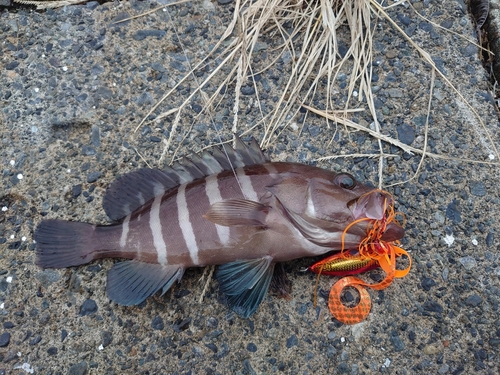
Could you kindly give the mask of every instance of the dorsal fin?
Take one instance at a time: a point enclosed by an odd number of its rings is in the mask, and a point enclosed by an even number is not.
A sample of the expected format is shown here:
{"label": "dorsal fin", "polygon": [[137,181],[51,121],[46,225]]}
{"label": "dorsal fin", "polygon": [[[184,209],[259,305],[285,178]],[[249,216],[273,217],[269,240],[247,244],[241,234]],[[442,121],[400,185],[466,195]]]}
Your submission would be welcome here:
{"label": "dorsal fin", "polygon": [[161,194],[179,184],[179,176],[175,173],[167,173],[157,169],[142,168],[124,175],[118,178],[109,186],[103,199],[103,208],[110,219],[114,220],[118,220],[123,218],[159,194]]}
{"label": "dorsal fin", "polygon": [[174,163],[171,167],[167,167],[162,170],[145,168],[134,171],[117,178],[108,188],[103,200],[103,207],[110,220],[120,220],[158,195],[185,183],[227,170],[246,166],[265,163],[269,160],[260,149],[254,137],[248,146],[235,134],[235,148],[223,144],[224,150],[215,146],[210,154],[207,150],[200,155],[194,155],[189,158],[185,157],[180,161]]}

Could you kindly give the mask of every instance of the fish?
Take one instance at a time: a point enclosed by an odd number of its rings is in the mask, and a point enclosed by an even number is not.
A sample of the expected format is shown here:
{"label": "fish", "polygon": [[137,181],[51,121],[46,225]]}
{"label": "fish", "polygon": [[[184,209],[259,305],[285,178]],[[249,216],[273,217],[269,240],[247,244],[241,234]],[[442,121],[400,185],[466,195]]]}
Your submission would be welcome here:
{"label": "fish", "polygon": [[[105,225],[55,219],[43,219],[35,230],[36,264],[43,268],[63,268],[83,265],[102,258],[120,258],[107,273],[106,293],[109,299],[123,306],[137,305],[159,292],[163,295],[176,281],[180,282],[186,268],[219,265],[216,275],[220,291],[226,298],[228,307],[244,318],[251,316],[265,298],[271,282],[276,282],[277,264],[299,258],[316,256],[344,248],[357,248],[366,235],[366,218],[377,220],[383,218],[385,206],[392,198],[388,193],[360,183],[349,173],[337,173],[311,165],[288,162],[271,162],[253,137],[248,144],[235,135],[234,146],[216,146],[212,150],[186,157],[165,168],[142,168],[123,175],[109,185],[103,198],[103,209],[113,223]],[[385,241],[394,241],[404,237],[404,228],[391,222],[380,237]]]}

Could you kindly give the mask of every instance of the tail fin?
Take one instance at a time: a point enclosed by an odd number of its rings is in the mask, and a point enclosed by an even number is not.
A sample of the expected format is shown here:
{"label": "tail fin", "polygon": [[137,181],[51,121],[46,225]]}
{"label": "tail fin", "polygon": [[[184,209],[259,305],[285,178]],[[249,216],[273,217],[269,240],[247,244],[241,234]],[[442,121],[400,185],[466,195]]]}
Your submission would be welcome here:
{"label": "tail fin", "polygon": [[36,253],[37,255],[36,264],[44,268],[63,268],[71,266],[75,266],[88,263],[93,260],[94,226],[86,223],[65,221],[61,220],[44,220],[38,226],[35,231],[34,237],[36,242]]}

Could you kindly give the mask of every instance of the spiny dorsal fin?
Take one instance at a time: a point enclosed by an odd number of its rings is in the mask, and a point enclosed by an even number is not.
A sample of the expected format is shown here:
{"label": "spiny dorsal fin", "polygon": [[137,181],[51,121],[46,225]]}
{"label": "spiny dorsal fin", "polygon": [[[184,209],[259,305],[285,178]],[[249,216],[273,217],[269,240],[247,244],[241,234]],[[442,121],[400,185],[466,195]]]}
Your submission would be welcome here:
{"label": "spiny dorsal fin", "polygon": [[200,155],[194,155],[189,158],[185,157],[180,161],[174,163],[171,167],[167,167],[162,170],[156,169],[143,168],[124,175],[115,180],[108,188],[103,201],[103,207],[110,220],[120,220],[152,199],[161,194],[182,184],[235,168],[265,163],[269,160],[260,149],[255,139],[252,138],[251,142],[248,146],[235,134],[235,147],[223,145],[224,150],[215,146],[210,154],[207,150]]}
{"label": "spiny dorsal fin", "polygon": [[169,173],[156,169],[143,168],[124,175],[115,180],[108,188],[103,199],[103,208],[110,219],[114,220],[118,220],[123,218],[156,196],[178,185],[180,181],[179,177],[173,170]]}

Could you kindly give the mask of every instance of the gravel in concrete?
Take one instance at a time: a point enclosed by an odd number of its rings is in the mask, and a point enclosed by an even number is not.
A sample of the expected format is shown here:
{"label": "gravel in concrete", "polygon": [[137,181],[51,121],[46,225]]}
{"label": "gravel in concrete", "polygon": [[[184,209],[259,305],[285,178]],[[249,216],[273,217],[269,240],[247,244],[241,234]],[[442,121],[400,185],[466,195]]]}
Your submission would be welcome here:
{"label": "gravel in concrete", "polygon": [[[105,259],[85,266],[62,270],[40,270],[34,263],[33,229],[44,217],[105,224],[109,222],[101,206],[106,187],[118,176],[146,165],[160,166],[172,160],[171,151],[160,161],[164,146],[172,131],[173,116],[145,123],[136,134],[134,130],[155,103],[210,51],[232,18],[232,2],[187,3],[120,24],[113,22],[153,9],[158,3],[149,0],[98,4],[94,2],[42,12],[0,9],[0,309],[0,373],[73,374],[332,374],[498,374],[500,345],[499,168],[487,165],[427,158],[414,179],[421,158],[384,143],[384,152],[395,155],[384,162],[384,185],[403,183],[389,188],[406,218],[407,234],[400,245],[410,252],[414,261],[411,273],[382,291],[369,291],[374,305],[367,321],[347,327],[331,317],[327,304],[329,289],[336,279],[321,276],[317,308],[312,303],[315,275],[299,271],[313,262],[308,258],[284,265],[293,286],[290,300],[270,294],[250,319],[239,318],[224,305],[215,280],[211,280],[202,303],[198,301],[203,288],[200,269],[187,270],[182,282],[167,293],[133,307],[118,306],[106,298],[106,274],[114,261]],[[485,129],[441,77],[436,79],[429,122],[428,151],[445,156],[489,161],[494,149],[485,134],[486,128],[497,148],[500,143],[497,115],[477,48],[461,36],[474,39],[472,23],[462,0],[413,2],[414,6],[434,23],[420,19],[402,4],[387,11],[403,30],[428,51],[436,65],[481,116]],[[375,20],[372,87],[376,97],[375,105],[383,133],[417,148],[423,146],[431,69],[386,20]],[[300,110],[290,126],[279,134],[269,152],[273,160],[312,163],[321,156],[357,153],[378,153],[378,142],[362,132],[353,133]],[[222,104],[209,116],[198,117],[203,100],[195,96],[172,139],[171,149],[184,156],[218,142],[218,132],[227,140],[231,136],[234,86],[227,86]],[[239,131],[249,128],[276,107],[293,59],[286,53],[256,79],[261,108],[257,107],[254,86],[243,86],[240,107]],[[360,180],[378,182],[378,159],[348,157],[319,163],[322,167],[351,173]],[[341,108],[346,102],[350,70],[344,69],[329,97],[321,90],[311,105],[324,109],[327,99]],[[179,104],[190,95],[197,82],[189,80],[178,88],[173,97],[155,110],[151,120]],[[267,67],[280,41],[266,36],[254,53],[257,66]],[[352,115],[352,120],[369,128],[372,120],[367,110]],[[205,79],[220,61],[214,61],[197,73],[199,80]],[[345,53],[348,37],[341,33],[339,45]],[[259,124],[251,133],[261,139],[264,128]],[[366,279],[375,281],[383,277],[375,271]],[[217,89],[214,83],[205,89],[209,96]],[[352,105],[366,108],[366,104],[352,101]]]}

